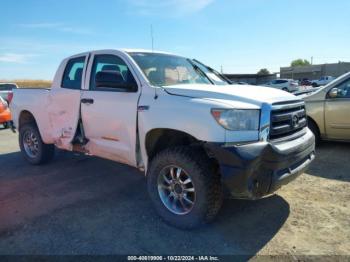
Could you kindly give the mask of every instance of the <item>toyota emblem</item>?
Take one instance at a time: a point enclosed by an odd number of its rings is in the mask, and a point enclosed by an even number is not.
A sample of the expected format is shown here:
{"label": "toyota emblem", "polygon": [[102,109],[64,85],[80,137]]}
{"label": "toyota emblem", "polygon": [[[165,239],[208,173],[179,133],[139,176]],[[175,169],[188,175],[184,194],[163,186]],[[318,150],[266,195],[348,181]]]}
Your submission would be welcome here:
{"label": "toyota emblem", "polygon": [[294,114],[292,117],[292,124],[293,128],[297,128],[299,125],[299,118],[297,114]]}

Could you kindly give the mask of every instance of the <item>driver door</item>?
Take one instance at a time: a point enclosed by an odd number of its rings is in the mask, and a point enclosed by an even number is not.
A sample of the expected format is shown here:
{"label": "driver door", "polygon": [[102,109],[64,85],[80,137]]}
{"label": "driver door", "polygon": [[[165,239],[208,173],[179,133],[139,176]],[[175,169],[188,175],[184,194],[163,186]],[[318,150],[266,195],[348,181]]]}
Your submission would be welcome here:
{"label": "driver door", "polygon": [[[91,57],[87,75],[90,78],[86,80],[85,89],[82,94],[81,105],[81,112],[85,135],[89,141],[86,147],[91,154],[133,166],[137,166],[136,159],[137,106],[140,93],[140,85],[136,82],[136,78],[131,66],[128,64],[127,59],[122,59],[122,54],[112,51],[109,53],[104,51],[102,52],[95,52]],[[96,76],[102,72],[107,72],[117,74],[121,80],[128,84],[138,88],[130,90],[126,88],[115,87],[109,84],[108,80],[104,81],[105,85],[97,84]]]}
{"label": "driver door", "polygon": [[328,92],[325,104],[325,122],[326,132],[327,138],[331,139],[346,140],[350,140],[350,87],[350,79],[348,79],[334,87],[338,89],[337,95],[335,98],[331,98]]}

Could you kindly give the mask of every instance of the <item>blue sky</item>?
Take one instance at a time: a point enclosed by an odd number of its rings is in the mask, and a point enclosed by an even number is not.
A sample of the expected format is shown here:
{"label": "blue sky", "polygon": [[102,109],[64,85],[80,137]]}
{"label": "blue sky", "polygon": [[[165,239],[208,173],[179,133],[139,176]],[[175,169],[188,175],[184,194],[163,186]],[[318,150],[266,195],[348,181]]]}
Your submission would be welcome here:
{"label": "blue sky", "polygon": [[292,59],[313,57],[314,63],[350,61],[350,0],[293,0],[127,0],[29,0],[23,1],[1,0],[0,33],[0,79],[16,79],[20,78],[41,79],[51,79],[59,63],[63,58],[76,53],[93,49],[116,48],[151,48],[150,25],[154,28],[155,49],[171,52],[200,60],[220,70],[221,65],[225,73],[254,73],[265,67],[274,72],[279,71],[279,67],[288,65]]}

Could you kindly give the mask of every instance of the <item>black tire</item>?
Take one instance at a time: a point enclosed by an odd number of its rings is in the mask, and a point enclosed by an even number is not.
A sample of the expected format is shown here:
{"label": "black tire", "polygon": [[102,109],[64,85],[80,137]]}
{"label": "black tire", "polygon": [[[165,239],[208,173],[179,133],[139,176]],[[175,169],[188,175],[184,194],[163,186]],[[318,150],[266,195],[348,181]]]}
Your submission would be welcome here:
{"label": "black tire", "polygon": [[312,131],[313,135],[314,133],[316,145],[319,145],[321,139],[320,138],[320,134],[318,126],[316,125],[314,121],[309,119],[308,122],[308,128]]}
{"label": "black tire", "polygon": [[312,87],[317,87],[320,86],[316,83],[312,83]]}
{"label": "black tire", "polygon": [[9,127],[9,126],[8,122],[4,122],[3,125],[4,129],[8,129]]}
{"label": "black tire", "polygon": [[284,87],[284,88],[281,89],[284,91],[289,92],[288,88]]}
{"label": "black tire", "polygon": [[[151,162],[147,173],[148,191],[156,210],[163,220],[173,226],[183,229],[192,229],[211,222],[216,216],[222,206],[223,194],[221,182],[219,173],[201,148],[197,147],[184,146],[164,150],[156,155]],[[185,214],[175,214],[167,208],[161,199],[158,189],[158,178],[161,174],[161,171],[169,165],[175,165],[181,168],[191,178],[195,192],[195,200],[191,210]]]}
{"label": "black tire", "polygon": [[[41,136],[37,127],[35,123],[30,123],[22,126],[19,131],[19,143],[21,151],[25,159],[29,162],[34,165],[38,165],[46,163],[50,161],[54,156],[55,149],[53,144],[45,144],[42,140]],[[26,135],[29,132],[31,132],[37,140],[37,153],[32,155],[31,155],[26,151],[25,144],[24,140]]]}

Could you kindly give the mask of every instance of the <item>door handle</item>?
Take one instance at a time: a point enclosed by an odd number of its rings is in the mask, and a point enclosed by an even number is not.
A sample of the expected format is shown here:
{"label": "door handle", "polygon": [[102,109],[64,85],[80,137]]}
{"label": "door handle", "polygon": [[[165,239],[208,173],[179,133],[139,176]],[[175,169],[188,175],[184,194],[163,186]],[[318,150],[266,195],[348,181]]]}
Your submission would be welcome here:
{"label": "door handle", "polygon": [[88,98],[83,98],[82,100],[81,98],[81,103],[86,104],[93,104],[94,103],[94,99]]}

